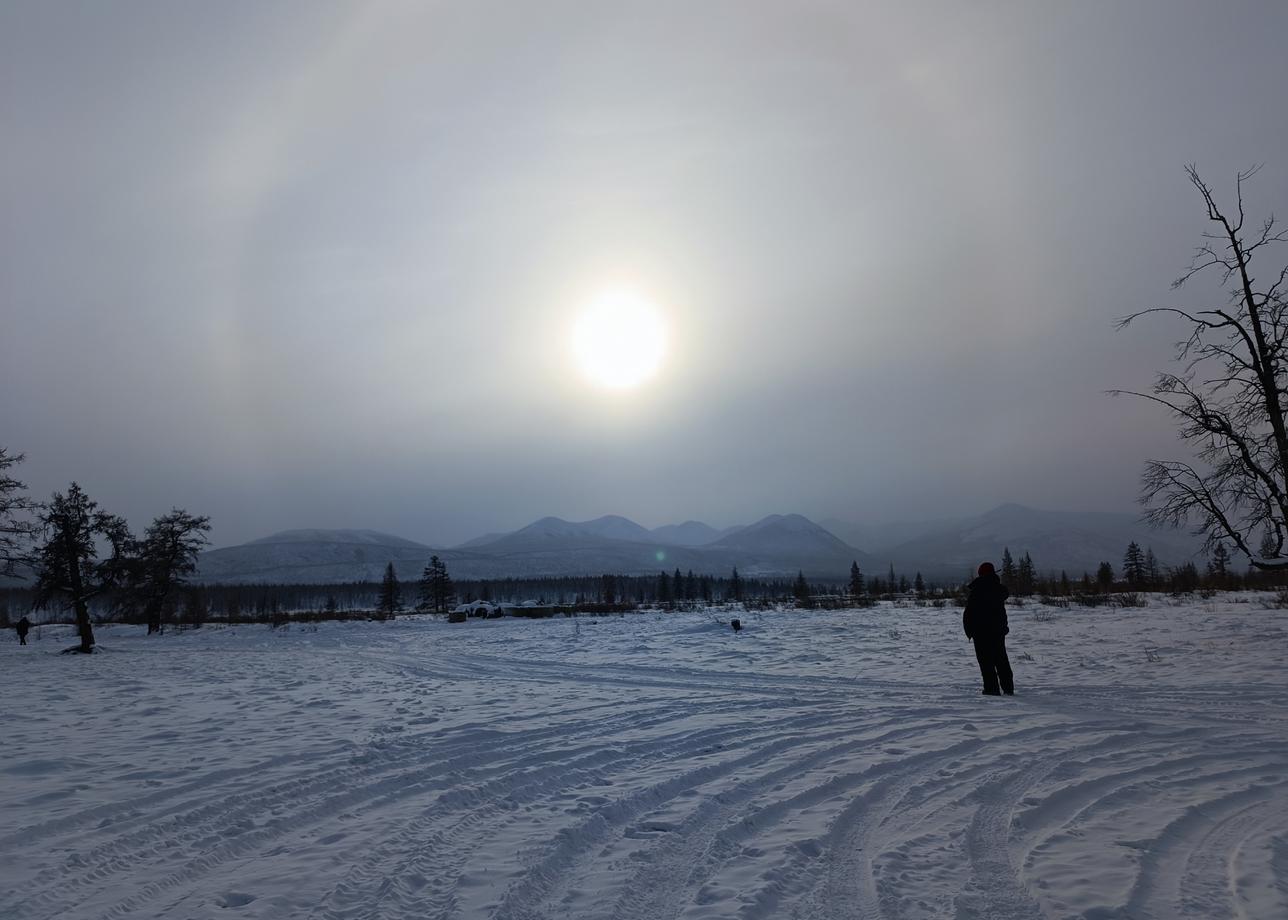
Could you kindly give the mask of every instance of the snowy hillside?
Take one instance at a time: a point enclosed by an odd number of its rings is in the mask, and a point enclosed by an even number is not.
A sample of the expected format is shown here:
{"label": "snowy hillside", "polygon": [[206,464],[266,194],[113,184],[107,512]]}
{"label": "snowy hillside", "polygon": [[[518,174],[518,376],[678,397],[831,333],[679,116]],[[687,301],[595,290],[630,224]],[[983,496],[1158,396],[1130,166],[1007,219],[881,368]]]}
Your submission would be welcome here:
{"label": "snowy hillside", "polygon": [[669,524],[653,528],[650,532],[654,538],[664,543],[683,546],[697,546],[712,543],[724,534],[704,522],[690,520],[679,524]]}
{"label": "snowy hillside", "polygon": [[1009,547],[1016,558],[1028,551],[1040,572],[1056,572],[1064,568],[1075,579],[1085,571],[1094,573],[1100,561],[1108,561],[1117,569],[1130,542],[1153,548],[1161,564],[1171,566],[1194,560],[1200,543],[1183,531],[1150,529],[1135,515],[1118,513],[1046,511],[1008,503],[981,515],[932,526],[918,536],[883,550],[880,555],[901,568],[919,566],[929,573],[956,575],[971,571],[982,559],[998,560],[1003,547]]}
{"label": "snowy hillside", "polygon": [[1123,610],[1013,609],[1010,643],[1020,696],[985,699],[955,609],[892,608],[824,613],[742,614],[747,630],[735,635],[712,614],[647,613],[619,618],[448,624],[414,619],[287,628],[209,628],[148,639],[133,627],[102,628],[103,654],[89,658],[56,656],[67,630],[42,626],[26,649],[0,636],[0,687],[6,714],[0,802],[0,915],[9,920],[89,920],[103,917],[218,918],[659,920],[663,918],[857,918],[1263,920],[1288,917],[1288,615],[1241,598]]}
{"label": "snowy hillside", "polygon": [[[571,522],[548,516],[512,533],[476,539],[453,549],[435,549],[407,540],[370,531],[293,531],[201,554],[198,578],[208,583],[330,583],[379,580],[386,564],[392,561],[400,579],[416,580],[432,553],[439,554],[457,579],[615,574],[642,575],[677,569],[726,576],[736,565],[744,574],[787,577],[801,570],[812,577],[839,579],[845,575],[853,558],[866,565],[869,559],[799,515],[768,517],[755,525],[711,533],[724,538],[702,546],[667,542],[625,517],[610,515],[584,522]],[[700,522],[679,525],[681,539],[699,534]]]}

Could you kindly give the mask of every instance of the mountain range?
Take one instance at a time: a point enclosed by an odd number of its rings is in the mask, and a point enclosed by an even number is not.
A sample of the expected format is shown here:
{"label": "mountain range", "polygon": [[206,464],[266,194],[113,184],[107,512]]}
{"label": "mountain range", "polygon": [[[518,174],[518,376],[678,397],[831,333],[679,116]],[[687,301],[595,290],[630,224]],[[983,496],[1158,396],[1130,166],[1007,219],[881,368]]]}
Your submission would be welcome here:
{"label": "mountain range", "polygon": [[400,579],[417,579],[431,553],[440,556],[457,579],[601,574],[646,574],[677,569],[725,576],[735,567],[749,577],[787,577],[801,571],[813,578],[844,579],[854,561],[868,574],[883,574],[889,566],[908,576],[918,571],[935,580],[961,580],[983,559],[999,562],[1004,546],[1017,558],[1028,551],[1040,572],[1068,571],[1075,578],[1106,560],[1117,567],[1129,541],[1153,548],[1161,564],[1174,565],[1196,558],[1199,542],[1185,533],[1152,531],[1128,514],[1044,511],[1008,503],[979,516],[876,526],[829,521],[826,528],[798,514],[770,515],[750,525],[718,529],[697,520],[649,529],[616,514],[578,523],[548,516],[510,533],[491,533],[451,548],[438,548],[370,530],[289,530],[236,546],[208,551],[201,556],[197,579],[210,583],[317,583],[379,580],[387,563],[393,562]]}

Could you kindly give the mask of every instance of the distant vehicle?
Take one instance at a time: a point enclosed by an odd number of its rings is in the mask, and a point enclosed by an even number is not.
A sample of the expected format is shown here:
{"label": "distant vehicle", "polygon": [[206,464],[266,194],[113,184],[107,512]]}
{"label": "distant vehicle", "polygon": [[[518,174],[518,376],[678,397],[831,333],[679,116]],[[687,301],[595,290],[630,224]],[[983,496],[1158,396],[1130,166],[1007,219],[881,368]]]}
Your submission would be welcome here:
{"label": "distant vehicle", "polygon": [[476,617],[489,619],[504,616],[502,608],[495,604],[484,601],[476,601],[462,604],[454,608],[453,613],[464,614],[468,617]]}

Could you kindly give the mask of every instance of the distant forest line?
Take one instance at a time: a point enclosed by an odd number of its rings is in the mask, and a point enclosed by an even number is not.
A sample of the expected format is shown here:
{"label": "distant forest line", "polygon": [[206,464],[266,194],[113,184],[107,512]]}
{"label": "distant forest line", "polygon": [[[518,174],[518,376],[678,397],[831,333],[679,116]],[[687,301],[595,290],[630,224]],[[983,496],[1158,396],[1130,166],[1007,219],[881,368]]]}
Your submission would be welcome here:
{"label": "distant forest line", "polygon": [[[718,577],[676,572],[653,576],[603,575],[451,581],[451,605],[480,602],[511,606],[518,615],[621,613],[642,609],[694,610],[710,606],[738,606],[749,609],[789,606],[804,609],[862,608],[883,600],[947,607],[964,604],[964,583],[944,585],[889,572],[879,577],[852,571],[850,580],[765,579],[738,576]],[[193,627],[210,622],[278,624],[336,619],[384,619],[403,614],[430,613],[416,582],[398,582],[392,606],[384,583],[367,581],[331,584],[185,585],[167,604],[162,618],[165,625]],[[1275,572],[1237,572],[1210,562],[1202,573],[1193,563],[1159,573],[1136,568],[1131,550],[1119,572],[1105,562],[1097,574],[1084,573],[1074,580],[1064,574],[1030,578],[1018,570],[1004,573],[1017,601],[1032,596],[1060,606],[1071,601],[1091,606],[1132,606],[1131,594],[1157,592],[1180,594],[1221,590],[1278,590],[1288,583],[1288,576]],[[0,589],[0,627],[6,627],[24,615],[43,623],[73,623],[72,611],[55,606],[35,613],[36,590],[28,587],[4,587]],[[106,593],[90,604],[95,622],[148,623],[148,617],[125,596]]]}

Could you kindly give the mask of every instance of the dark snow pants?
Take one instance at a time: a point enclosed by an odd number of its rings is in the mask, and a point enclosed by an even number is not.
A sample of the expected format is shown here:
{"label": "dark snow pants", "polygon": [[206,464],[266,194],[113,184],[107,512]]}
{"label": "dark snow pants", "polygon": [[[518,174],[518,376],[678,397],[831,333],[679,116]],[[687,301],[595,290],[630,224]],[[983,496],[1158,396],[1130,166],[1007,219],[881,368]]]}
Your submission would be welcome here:
{"label": "dark snow pants", "polygon": [[994,636],[975,636],[974,641],[975,652],[980,667],[984,686],[984,693],[994,695],[1001,693],[1014,694],[1013,675],[1006,652],[1004,634]]}

